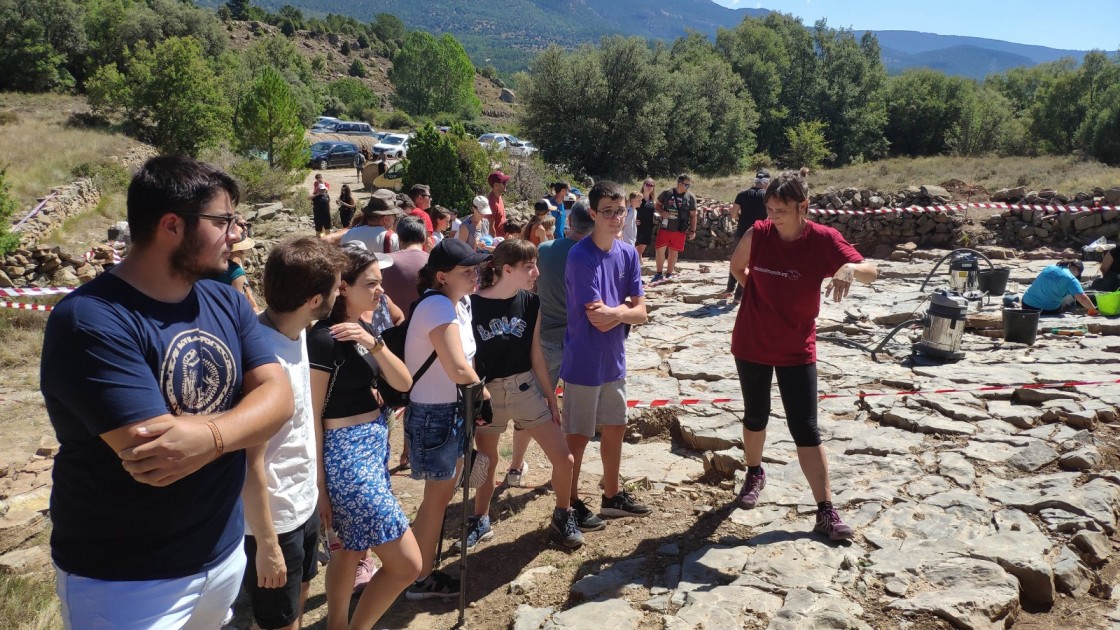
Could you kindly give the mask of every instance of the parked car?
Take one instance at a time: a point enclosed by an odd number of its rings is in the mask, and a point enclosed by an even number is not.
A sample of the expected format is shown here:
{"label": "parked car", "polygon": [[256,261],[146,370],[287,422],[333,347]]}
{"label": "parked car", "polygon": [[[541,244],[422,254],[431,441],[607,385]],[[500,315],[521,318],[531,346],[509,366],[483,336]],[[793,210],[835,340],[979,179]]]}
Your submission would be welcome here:
{"label": "parked car", "polygon": [[310,167],[324,170],[335,166],[353,167],[354,159],[359,150],[355,144],[343,142],[316,142],[310,146],[311,152]]}
{"label": "parked car", "polygon": [[404,171],[404,163],[399,161],[390,165],[386,172],[374,180],[373,184],[374,188],[388,188],[399,192],[402,188]]}
{"label": "parked car", "polygon": [[481,145],[488,148],[492,147],[503,150],[507,149],[511,144],[521,142],[517,137],[509,134],[493,133],[490,133],[479,136],[478,140]]}
{"label": "parked car", "polygon": [[341,122],[338,118],[326,116],[319,116],[309,130],[313,133],[317,133],[328,132],[334,129],[337,124]]}
{"label": "parked car", "polygon": [[408,135],[394,133],[390,133],[383,137],[372,149],[375,154],[385,154],[389,157],[396,158],[402,158],[406,156],[410,139]]}
{"label": "parked car", "polygon": [[512,156],[519,157],[528,157],[539,150],[532,142],[522,140],[510,144],[506,151]]}
{"label": "parked car", "polygon": [[361,122],[345,121],[338,121],[331,133],[350,135],[374,136],[376,133],[369,124]]}

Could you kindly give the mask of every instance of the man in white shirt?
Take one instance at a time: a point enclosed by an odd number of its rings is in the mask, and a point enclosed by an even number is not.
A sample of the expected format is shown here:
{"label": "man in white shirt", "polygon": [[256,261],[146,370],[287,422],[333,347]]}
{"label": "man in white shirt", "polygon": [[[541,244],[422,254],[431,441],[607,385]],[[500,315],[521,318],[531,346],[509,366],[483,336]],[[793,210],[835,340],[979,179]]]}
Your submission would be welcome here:
{"label": "man in white shirt", "polygon": [[267,343],[272,346],[291,383],[295,404],[293,415],[268,442],[247,449],[247,474],[242,496],[245,514],[247,568],[242,586],[250,595],[256,627],[298,629],[310,583],[317,573],[319,529],[316,446],[305,330],[313,321],[329,315],[339,291],[340,271],[349,261],[339,248],[313,237],[301,237],[275,245],[266,263],[263,286],[268,308],[258,316]]}

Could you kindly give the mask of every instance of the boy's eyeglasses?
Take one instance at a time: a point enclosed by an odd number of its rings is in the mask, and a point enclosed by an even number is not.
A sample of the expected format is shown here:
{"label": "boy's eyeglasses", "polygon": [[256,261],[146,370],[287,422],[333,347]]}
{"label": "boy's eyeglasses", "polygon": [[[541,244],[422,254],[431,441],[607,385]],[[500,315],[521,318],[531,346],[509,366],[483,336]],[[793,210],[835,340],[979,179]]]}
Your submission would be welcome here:
{"label": "boy's eyeglasses", "polygon": [[609,219],[613,219],[621,216],[626,213],[626,209],[617,209],[609,211],[605,210],[596,210],[597,213],[604,217]]}

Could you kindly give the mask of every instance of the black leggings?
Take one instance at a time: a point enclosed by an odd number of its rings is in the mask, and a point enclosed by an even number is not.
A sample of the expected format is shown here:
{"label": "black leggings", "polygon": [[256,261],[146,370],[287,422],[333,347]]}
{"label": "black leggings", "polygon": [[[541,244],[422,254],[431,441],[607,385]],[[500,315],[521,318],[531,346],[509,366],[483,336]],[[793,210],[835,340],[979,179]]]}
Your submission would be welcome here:
{"label": "black leggings", "polygon": [[759,432],[766,429],[771,408],[772,377],[775,371],[789,430],[797,447],[813,447],[822,444],[817,424],[817,401],[818,391],[816,363],[804,365],[781,367],[768,366],[737,359],[735,361],[745,404],[743,423],[748,431]]}
{"label": "black leggings", "polygon": [[[733,274],[729,273],[726,291],[730,292],[734,291],[734,299],[741,299],[743,291],[743,286],[739,284]],[[740,220],[740,224],[737,228],[731,250],[734,251],[750,226],[743,226]]]}

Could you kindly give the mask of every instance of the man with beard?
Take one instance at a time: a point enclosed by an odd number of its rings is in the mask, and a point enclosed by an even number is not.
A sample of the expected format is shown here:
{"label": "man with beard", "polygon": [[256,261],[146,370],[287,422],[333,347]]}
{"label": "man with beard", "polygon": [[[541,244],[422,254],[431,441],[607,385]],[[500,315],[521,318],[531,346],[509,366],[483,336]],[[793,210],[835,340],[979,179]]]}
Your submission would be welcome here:
{"label": "man with beard", "polygon": [[123,262],[59,302],[47,323],[41,362],[41,391],[61,448],[54,464],[50,507],[53,524],[51,543],[65,627],[128,628],[149,627],[216,628],[227,618],[244,573],[242,489],[246,467],[244,449],[265,442],[293,413],[292,387],[247,302],[229,286],[203,278],[225,271],[232,244],[239,239],[234,208],[239,198],[239,187],[225,172],[189,157],[161,156],[150,159],[133,177],[127,194],[127,216],[134,249]]}
{"label": "man with beard", "polygon": [[305,330],[316,320],[329,316],[339,291],[340,272],[350,261],[340,248],[313,237],[301,237],[278,244],[272,250],[265,265],[263,288],[268,307],[258,318],[265,328],[264,337],[289,378],[294,396],[295,413],[268,442],[247,448],[248,469],[243,495],[246,525],[245,549],[247,564],[244,585],[252,604],[254,620],[260,628],[298,629],[311,581],[317,573],[319,529],[316,443],[310,385],[310,373]]}

